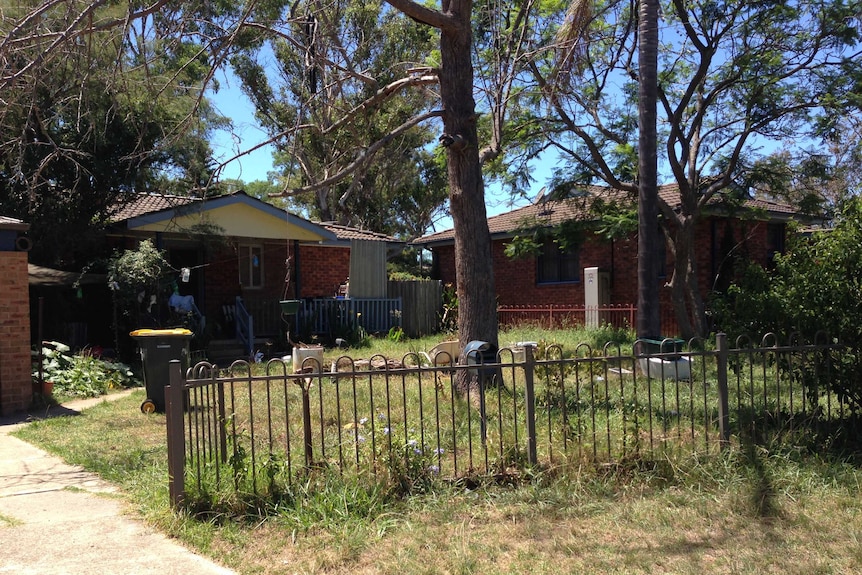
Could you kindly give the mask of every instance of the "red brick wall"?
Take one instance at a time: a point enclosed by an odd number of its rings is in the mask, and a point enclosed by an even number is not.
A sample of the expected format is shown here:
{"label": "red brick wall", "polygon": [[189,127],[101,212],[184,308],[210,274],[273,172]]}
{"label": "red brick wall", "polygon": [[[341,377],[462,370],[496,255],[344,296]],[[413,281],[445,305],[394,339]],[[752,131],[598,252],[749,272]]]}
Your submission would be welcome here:
{"label": "red brick wall", "polygon": [[33,390],[31,373],[29,300],[27,254],[23,252],[0,252],[0,268],[2,275],[0,279],[0,340],[0,416],[27,409],[32,402]]}
{"label": "red brick wall", "polygon": [[[210,257],[211,264],[205,267],[207,303],[210,312],[217,311],[224,303],[231,303],[240,292],[248,299],[284,300],[286,272],[286,261],[288,257],[288,248],[284,242],[264,242],[263,247],[263,286],[259,288],[239,288],[238,258],[232,247]],[[292,244],[289,252],[292,267],[288,289],[288,298],[332,297],[338,286],[349,278],[350,249],[301,244],[298,255],[294,252],[295,248]]]}
{"label": "red brick wall", "polygon": [[[705,296],[713,289],[715,277],[725,259],[722,249],[732,246],[734,255],[765,265],[768,257],[767,222],[732,220],[725,218],[704,218],[698,225],[695,232],[696,256],[701,293]],[[493,255],[497,296],[499,305],[584,305],[584,290],[582,281],[541,285],[536,283],[536,259],[513,260],[504,255],[506,240],[493,241]],[[620,240],[607,241],[596,238],[587,239],[580,251],[580,268],[597,267],[610,273],[611,285],[611,303],[619,305],[635,305],[637,301],[637,238],[633,237]],[[436,276],[445,283],[455,284],[454,246],[449,245],[434,249]],[[664,286],[672,273],[673,260],[668,249],[665,267],[667,276],[660,279],[659,294],[663,317],[672,317],[672,305],[670,290]],[[724,243],[723,238],[732,233],[732,242]]]}
{"label": "red brick wall", "polygon": [[[288,248],[284,241],[270,242],[255,241],[250,239],[225,248],[209,257],[208,265],[203,269],[205,275],[206,309],[205,315],[214,314],[217,318],[221,313],[221,306],[233,304],[237,295],[241,295],[247,300],[281,301],[285,296],[286,262],[288,255]],[[258,287],[240,286],[239,258],[236,246],[240,244],[262,246],[262,285]],[[295,271],[292,275],[287,298],[295,298]],[[295,263],[291,246],[292,266]]]}
{"label": "red brick wall", "polygon": [[335,295],[339,285],[348,280],[350,268],[350,248],[327,247],[316,245],[300,245],[298,283],[300,291],[299,296],[303,298],[322,297],[331,297]]}

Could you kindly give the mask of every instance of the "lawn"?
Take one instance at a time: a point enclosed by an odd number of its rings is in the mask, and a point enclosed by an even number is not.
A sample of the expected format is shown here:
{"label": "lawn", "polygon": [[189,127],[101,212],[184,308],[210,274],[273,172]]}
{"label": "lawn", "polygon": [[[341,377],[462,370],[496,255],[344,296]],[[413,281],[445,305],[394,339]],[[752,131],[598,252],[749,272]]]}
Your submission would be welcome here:
{"label": "lawn", "polygon": [[[808,453],[778,445],[741,447],[708,458],[665,461],[648,468],[619,466],[576,469],[563,474],[540,474],[517,485],[483,484],[437,486],[432,492],[403,498],[371,484],[350,481],[318,483],[313,478],[271,503],[271,508],[202,518],[172,513],[168,506],[164,415],[143,415],[138,408],[145,394],[141,389],[127,397],[86,410],[82,416],[33,423],[17,435],[96,472],[121,487],[135,512],[185,543],[244,574],[307,573],[762,573],[856,573],[862,571],[862,472],[848,459]],[[511,334],[521,340],[540,338]]]}

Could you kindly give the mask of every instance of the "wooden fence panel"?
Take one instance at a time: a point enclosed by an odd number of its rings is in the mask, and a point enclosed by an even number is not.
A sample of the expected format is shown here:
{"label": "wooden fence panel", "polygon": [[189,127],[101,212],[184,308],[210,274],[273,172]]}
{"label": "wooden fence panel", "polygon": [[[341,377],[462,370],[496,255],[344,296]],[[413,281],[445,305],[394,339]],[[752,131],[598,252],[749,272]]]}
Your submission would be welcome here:
{"label": "wooden fence panel", "polygon": [[402,310],[401,325],[405,335],[412,338],[439,332],[439,320],[442,308],[442,283],[438,280],[411,280],[409,281],[390,281],[388,285],[388,298],[401,298],[402,304]]}

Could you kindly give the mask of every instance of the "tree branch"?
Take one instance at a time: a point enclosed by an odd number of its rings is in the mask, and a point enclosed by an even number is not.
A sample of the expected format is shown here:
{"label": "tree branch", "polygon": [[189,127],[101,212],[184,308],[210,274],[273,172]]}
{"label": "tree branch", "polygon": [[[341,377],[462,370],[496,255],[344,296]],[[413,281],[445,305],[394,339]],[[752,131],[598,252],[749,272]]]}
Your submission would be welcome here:
{"label": "tree branch", "polygon": [[365,149],[360,151],[356,159],[337,173],[313,184],[284,191],[279,194],[271,194],[270,197],[285,197],[318,190],[339,182],[360,168],[368,164],[379,151],[395,138],[424,121],[434,117],[439,117],[443,116],[443,111],[437,110],[414,116]]}
{"label": "tree branch", "polygon": [[[412,19],[420,23],[442,30],[449,30],[460,29],[462,25],[461,21],[447,13],[431,9],[411,0],[386,0],[386,2]],[[444,4],[444,10],[449,10],[445,2]]]}

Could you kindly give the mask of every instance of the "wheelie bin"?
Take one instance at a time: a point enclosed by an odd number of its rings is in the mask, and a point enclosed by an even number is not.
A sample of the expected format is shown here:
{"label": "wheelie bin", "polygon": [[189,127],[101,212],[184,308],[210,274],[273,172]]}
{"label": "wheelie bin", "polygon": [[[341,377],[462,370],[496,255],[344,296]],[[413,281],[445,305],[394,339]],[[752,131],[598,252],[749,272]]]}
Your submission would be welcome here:
{"label": "wheelie bin", "polygon": [[173,360],[179,360],[184,372],[189,368],[190,342],[194,334],[189,329],[139,329],[129,333],[138,343],[142,359],[144,379],[147,397],[142,403],[140,408],[143,413],[164,412],[166,407],[165,396],[165,388],[169,383],[169,362]]}

